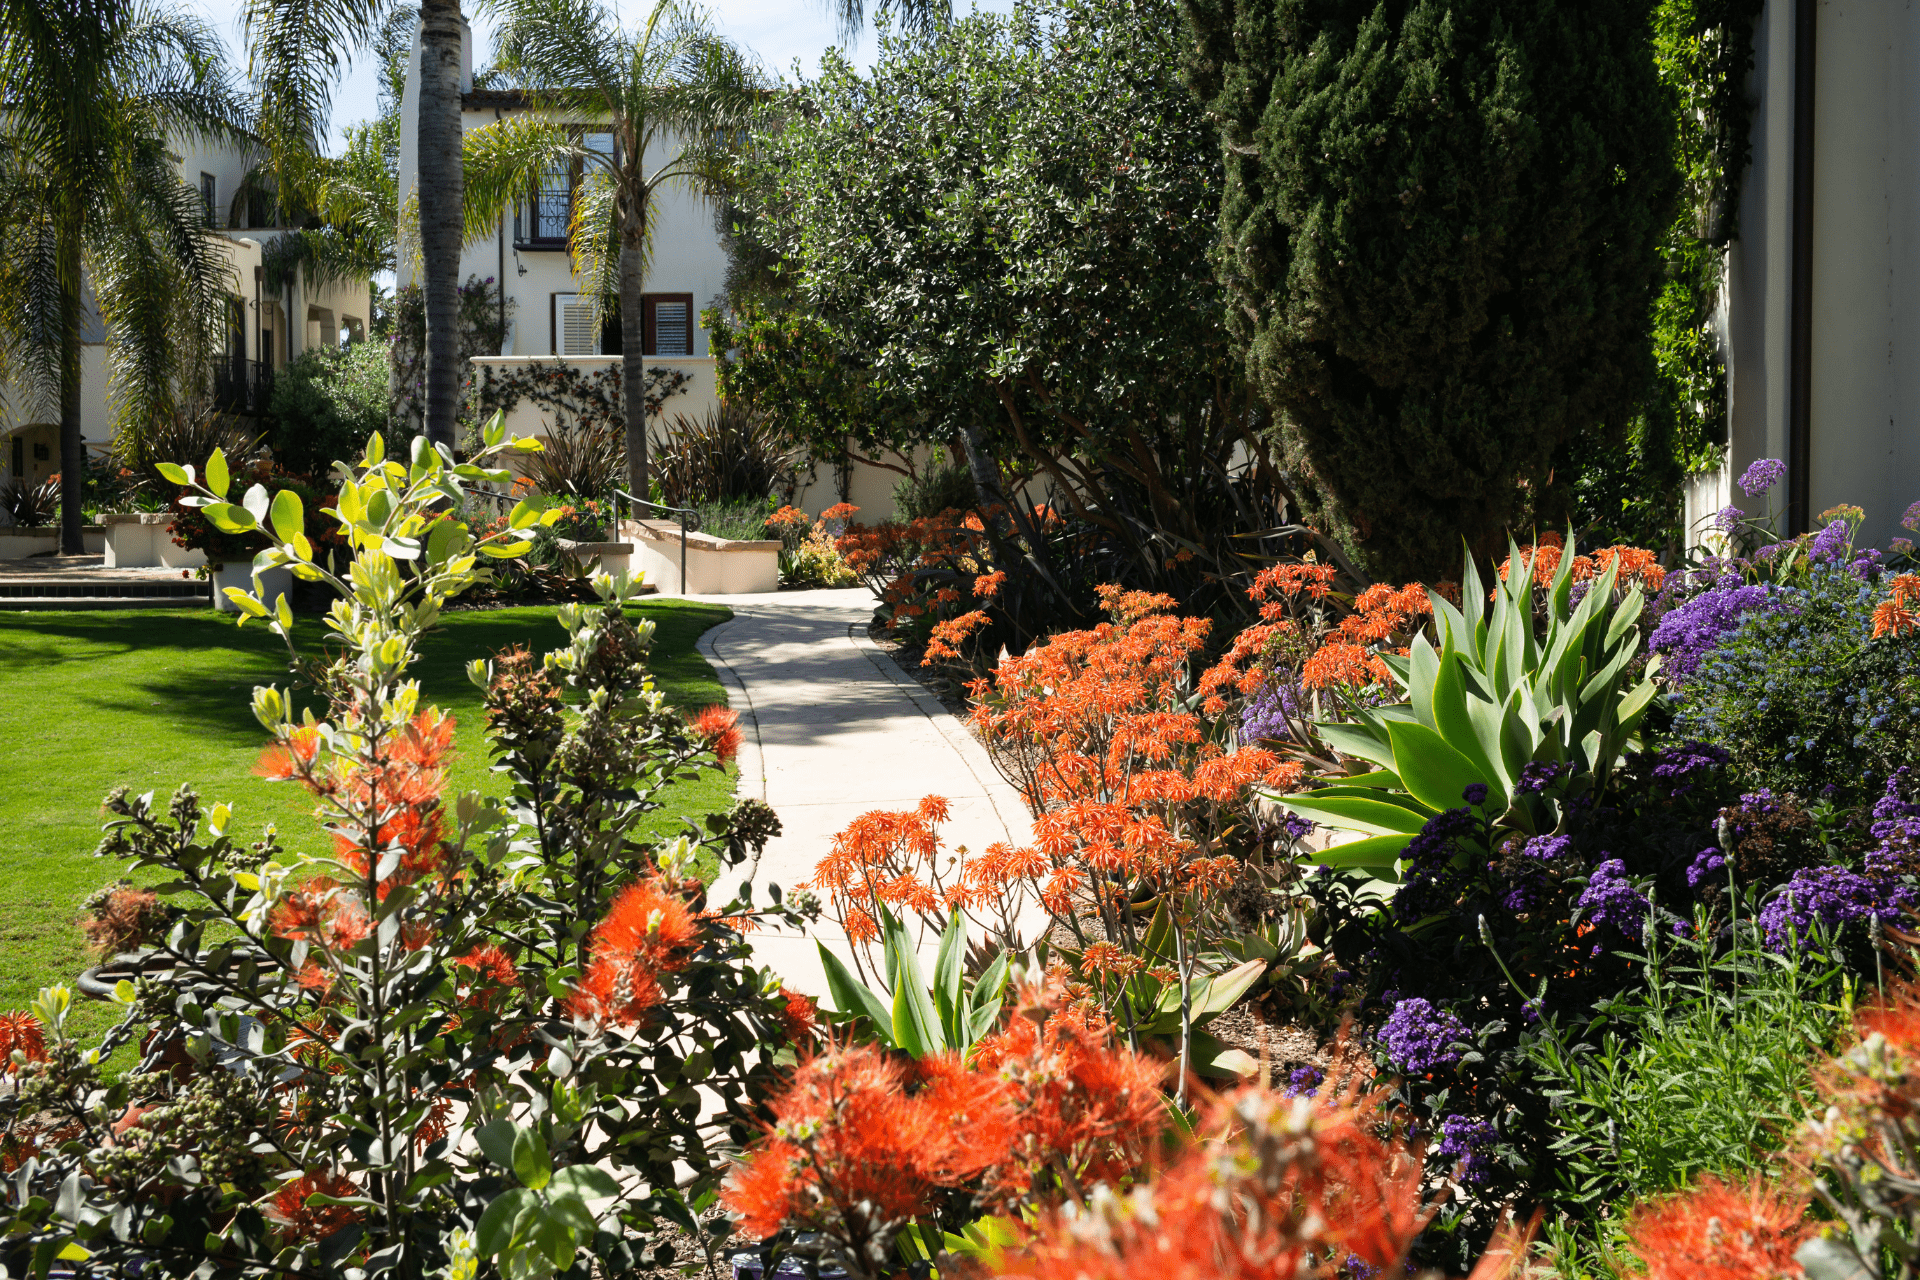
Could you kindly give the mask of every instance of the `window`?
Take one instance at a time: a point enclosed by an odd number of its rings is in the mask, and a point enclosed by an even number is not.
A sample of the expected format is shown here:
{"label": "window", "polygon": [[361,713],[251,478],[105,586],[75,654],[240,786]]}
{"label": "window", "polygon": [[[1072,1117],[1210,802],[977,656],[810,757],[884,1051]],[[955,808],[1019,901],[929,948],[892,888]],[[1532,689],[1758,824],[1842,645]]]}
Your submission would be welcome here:
{"label": "window", "polygon": [[[586,176],[586,160],[577,157],[548,168],[535,184],[527,205],[524,220],[516,214],[516,242],[532,246],[559,247],[567,241],[575,199]],[[611,133],[588,133],[580,136],[580,144],[585,151],[612,159],[617,153]]]}
{"label": "window", "polygon": [[691,356],[693,352],[691,294],[656,294],[643,297],[646,354],[662,356]]}
{"label": "window", "polygon": [[[552,296],[553,353],[557,355],[623,354],[618,306],[609,306],[597,320],[590,299],[578,293],[557,293]],[[694,355],[692,297],[691,293],[673,294],[647,294],[642,296],[643,355],[669,357]]]}
{"label": "window", "polygon": [[217,227],[219,223],[217,217],[217,181],[214,175],[202,172],[200,176],[200,191],[205,213],[206,225],[210,227]]}
{"label": "window", "polygon": [[554,293],[552,297],[553,353],[562,356],[579,356],[600,354],[601,348],[599,327],[591,299],[578,293]]}

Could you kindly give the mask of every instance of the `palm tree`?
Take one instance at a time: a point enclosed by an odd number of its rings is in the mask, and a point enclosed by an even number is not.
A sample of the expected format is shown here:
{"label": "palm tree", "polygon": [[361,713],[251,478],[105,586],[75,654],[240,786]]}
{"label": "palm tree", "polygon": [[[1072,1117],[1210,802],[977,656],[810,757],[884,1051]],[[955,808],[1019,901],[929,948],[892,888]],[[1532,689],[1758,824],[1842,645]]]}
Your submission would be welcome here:
{"label": "palm tree", "polygon": [[0,378],[32,415],[57,406],[61,429],[62,553],[82,553],[81,508],[86,466],[80,413],[82,336],[88,320],[88,286],[108,339],[117,430],[136,433],[204,383],[219,322],[235,284],[221,240],[208,229],[201,197],[178,175],[168,142],[181,138],[215,140],[241,137],[246,115],[225,68],[218,39],[198,20],[135,0],[0,0],[0,277]]}
{"label": "palm tree", "polygon": [[[419,82],[417,198],[426,324],[425,431],[430,440],[452,447],[461,379],[458,345],[459,259],[463,241],[462,110],[460,88],[463,18],[458,0],[421,0],[419,7],[421,54]],[[408,8],[397,0],[248,0],[246,19],[252,72],[261,92],[261,134],[272,155],[281,185],[291,190],[324,192],[328,176],[314,146],[324,134],[339,65],[358,51],[379,46],[390,19]]]}
{"label": "palm tree", "polygon": [[[528,94],[533,110],[478,129],[468,140],[469,226],[483,230],[555,166],[581,166],[568,237],[575,271],[602,306],[617,298],[623,349],[622,383],[629,483],[637,497],[648,493],[642,295],[650,263],[655,195],[670,184],[711,200],[725,188],[732,144],[766,96],[766,81],[746,54],[715,33],[706,13],[658,0],[638,30],[626,31],[615,13],[595,0],[500,0],[505,23],[497,37],[496,66]],[[612,135],[612,149],[588,147],[582,129]]]}

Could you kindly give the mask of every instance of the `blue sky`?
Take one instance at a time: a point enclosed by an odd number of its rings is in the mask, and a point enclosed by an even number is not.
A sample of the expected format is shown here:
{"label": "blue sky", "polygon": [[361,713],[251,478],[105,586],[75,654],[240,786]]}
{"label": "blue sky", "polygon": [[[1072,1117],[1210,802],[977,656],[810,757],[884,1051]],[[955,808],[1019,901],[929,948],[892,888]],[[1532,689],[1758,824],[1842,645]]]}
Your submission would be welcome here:
{"label": "blue sky", "polygon": [[[791,79],[796,59],[805,74],[813,74],[823,50],[838,43],[836,23],[821,0],[719,0],[709,6],[719,31],[755,53],[768,69]],[[375,114],[376,83],[370,59],[360,58],[347,70],[335,100],[332,147],[337,152],[343,140],[342,128]],[[179,0],[186,6],[198,10],[230,44],[237,67],[245,68],[241,18],[245,0]],[[469,3],[469,18],[476,35],[476,61],[484,61],[491,44],[491,22],[473,14]],[[869,66],[876,46],[870,25],[849,48],[856,65]],[[635,22],[651,7],[650,0],[613,0],[614,9]],[[1007,7],[1003,1],[986,6],[997,9]]]}

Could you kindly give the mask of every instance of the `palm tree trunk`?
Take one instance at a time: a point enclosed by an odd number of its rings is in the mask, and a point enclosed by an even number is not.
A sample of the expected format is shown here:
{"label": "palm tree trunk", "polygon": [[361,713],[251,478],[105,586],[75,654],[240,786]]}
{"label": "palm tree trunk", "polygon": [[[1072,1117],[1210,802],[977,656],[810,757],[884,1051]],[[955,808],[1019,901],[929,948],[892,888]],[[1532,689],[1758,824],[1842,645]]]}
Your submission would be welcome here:
{"label": "palm tree trunk", "polygon": [[459,366],[458,300],[463,195],[461,94],[462,26],[458,0],[427,0],[421,5],[422,35],[418,184],[425,321],[425,434],[434,443],[452,446],[463,370]]}
{"label": "palm tree trunk", "polygon": [[643,304],[646,221],[647,212],[645,199],[632,200],[622,221],[619,261],[619,288],[623,361],[622,376],[622,401],[625,418],[629,492],[641,500],[649,498],[649,481]]}
{"label": "palm tree trunk", "polygon": [[80,290],[81,270],[77,229],[63,233],[58,251],[60,258],[60,402],[61,512],[60,537],[61,555],[77,556],[85,554],[81,508],[85,483],[84,439],[81,412],[82,355],[80,337],[82,307]]}

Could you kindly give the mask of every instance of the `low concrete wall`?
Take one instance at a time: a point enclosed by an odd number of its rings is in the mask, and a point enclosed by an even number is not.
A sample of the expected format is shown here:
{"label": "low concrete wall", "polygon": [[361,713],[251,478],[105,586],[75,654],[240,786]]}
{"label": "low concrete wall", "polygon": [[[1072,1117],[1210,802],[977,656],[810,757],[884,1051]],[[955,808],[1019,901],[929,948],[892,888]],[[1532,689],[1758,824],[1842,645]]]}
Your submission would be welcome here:
{"label": "low concrete wall", "polygon": [[[55,528],[36,528],[0,527],[0,560],[30,558],[36,556],[57,554],[59,550],[59,530]],[[86,554],[102,554],[105,544],[105,532],[100,526],[84,526],[83,531],[83,545]]]}
{"label": "low concrete wall", "polygon": [[106,567],[133,567],[196,568],[207,563],[204,551],[179,547],[173,540],[171,532],[172,514],[167,512],[152,513],[120,513],[103,515],[101,519],[105,529],[104,560]]}
{"label": "low concrete wall", "polygon": [[621,522],[621,536],[633,545],[631,567],[645,575],[645,581],[668,593],[708,595],[757,594],[778,591],[780,541],[730,541],[699,533],[685,534],[685,578],[682,582],[682,536],[678,525],[663,521],[628,521]]}

